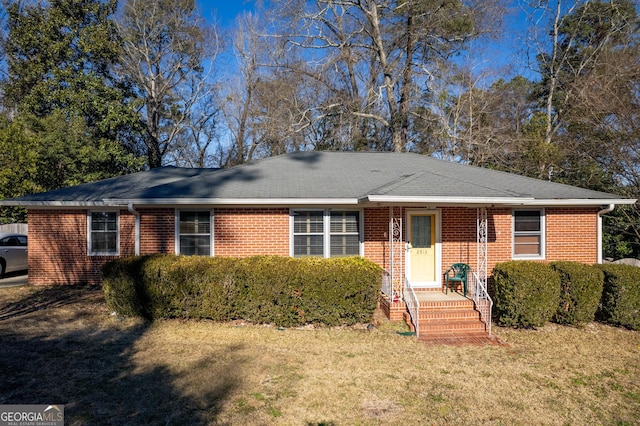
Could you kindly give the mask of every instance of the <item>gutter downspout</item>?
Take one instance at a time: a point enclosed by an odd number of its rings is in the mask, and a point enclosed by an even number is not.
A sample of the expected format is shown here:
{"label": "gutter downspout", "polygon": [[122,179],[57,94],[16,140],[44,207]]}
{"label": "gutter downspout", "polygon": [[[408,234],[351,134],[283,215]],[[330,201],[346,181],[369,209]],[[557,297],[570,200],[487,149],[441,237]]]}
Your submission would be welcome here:
{"label": "gutter downspout", "polygon": [[134,230],[135,237],[135,254],[137,257],[140,253],[140,216],[139,212],[135,210],[133,203],[128,203],[128,211],[135,216],[135,232]]}
{"label": "gutter downspout", "polygon": [[598,264],[602,264],[603,260],[603,249],[602,245],[603,231],[603,222],[602,215],[612,212],[615,208],[615,204],[610,204],[598,212],[597,233],[597,252],[598,256],[597,261]]}

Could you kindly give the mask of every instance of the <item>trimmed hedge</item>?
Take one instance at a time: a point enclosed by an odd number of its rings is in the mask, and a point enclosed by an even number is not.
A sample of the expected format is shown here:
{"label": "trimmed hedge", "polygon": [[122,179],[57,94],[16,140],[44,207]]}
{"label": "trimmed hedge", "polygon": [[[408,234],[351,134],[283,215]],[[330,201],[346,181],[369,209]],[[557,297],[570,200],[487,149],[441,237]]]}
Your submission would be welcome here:
{"label": "trimmed hedge", "polygon": [[520,327],[536,327],[541,326],[552,319],[558,308],[560,297],[560,277],[548,264],[529,261],[511,261],[497,264],[493,270],[495,307],[496,317],[498,323],[505,326]]}
{"label": "trimmed hedge", "polygon": [[113,311],[125,316],[143,316],[145,315],[141,293],[137,284],[141,279],[141,272],[144,262],[144,258],[138,257],[128,257],[106,263],[101,270],[102,280],[103,284],[102,287],[105,297],[107,306]]}
{"label": "trimmed hedge", "polygon": [[312,258],[298,259],[274,256],[261,256],[242,259],[153,255],[114,260],[103,267],[103,287],[108,307],[122,315],[152,318],[207,318],[221,321],[235,319],[242,319],[256,323],[273,323],[280,326],[295,326],[310,323],[320,323],[328,325],[353,324],[370,320],[378,300],[382,269],[372,262],[358,257],[327,259]]}
{"label": "trimmed hedge", "polygon": [[550,263],[551,267],[559,274],[561,283],[560,298],[558,309],[554,317],[554,321],[561,324],[570,325],[581,325],[593,321],[601,299],[603,289],[604,277],[602,270],[594,266],[583,264],[578,262],[560,261]]}
{"label": "trimmed hedge", "polygon": [[631,265],[613,264],[603,264],[596,266],[604,272],[604,286],[599,309],[597,313],[598,320],[636,330],[640,330],[640,268]]}

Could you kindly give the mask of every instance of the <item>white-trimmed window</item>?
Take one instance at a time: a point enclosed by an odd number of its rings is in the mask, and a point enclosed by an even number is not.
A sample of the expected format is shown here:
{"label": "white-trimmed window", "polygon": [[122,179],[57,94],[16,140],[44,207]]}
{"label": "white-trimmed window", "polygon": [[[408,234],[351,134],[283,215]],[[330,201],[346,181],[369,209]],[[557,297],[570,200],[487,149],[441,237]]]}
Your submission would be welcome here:
{"label": "white-trimmed window", "polygon": [[291,214],[291,219],[292,244],[291,253],[293,257],[315,256],[320,257],[336,257],[361,255],[361,211],[321,210],[294,210]]}
{"label": "white-trimmed window", "polygon": [[530,210],[513,210],[513,258],[544,258],[545,254],[545,243],[544,239],[545,219],[544,211],[540,209],[534,209]]}
{"label": "white-trimmed window", "polygon": [[87,220],[88,224],[88,251],[89,255],[119,255],[119,212],[115,211],[89,211]]}
{"label": "white-trimmed window", "polygon": [[176,254],[189,255],[212,256],[212,244],[211,240],[212,234],[212,212],[209,210],[181,210],[176,213]]}
{"label": "white-trimmed window", "polygon": [[330,211],[330,257],[352,256],[360,254],[360,216],[358,211]]}
{"label": "white-trimmed window", "polygon": [[293,214],[293,257],[318,256],[324,256],[324,211],[295,211]]}

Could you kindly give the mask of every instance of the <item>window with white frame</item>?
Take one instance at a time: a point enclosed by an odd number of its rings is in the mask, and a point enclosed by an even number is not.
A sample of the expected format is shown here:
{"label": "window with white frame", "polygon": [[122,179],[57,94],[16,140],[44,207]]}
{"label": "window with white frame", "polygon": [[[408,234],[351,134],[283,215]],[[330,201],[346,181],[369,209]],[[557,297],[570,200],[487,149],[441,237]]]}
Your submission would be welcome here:
{"label": "window with white frame", "polygon": [[359,255],[360,253],[359,212],[355,211],[332,211],[330,214],[330,257],[350,256]]}
{"label": "window with white frame", "polygon": [[324,256],[324,211],[296,211],[293,215],[293,257],[318,256]]}
{"label": "window with white frame", "polygon": [[178,243],[177,248],[177,254],[188,255],[211,256],[211,212],[207,210],[202,211],[179,211],[177,215],[178,216],[177,239]]}
{"label": "window with white frame", "polygon": [[360,255],[361,238],[360,223],[360,211],[297,210],[292,212],[292,256],[297,257],[315,256],[320,257],[334,257]]}
{"label": "window with white frame", "polygon": [[543,210],[536,209],[534,210],[513,210],[513,258],[544,258],[544,220],[545,216]]}
{"label": "window with white frame", "polygon": [[88,214],[88,250],[90,255],[119,255],[119,231],[118,233],[119,212],[113,211],[90,211]]}

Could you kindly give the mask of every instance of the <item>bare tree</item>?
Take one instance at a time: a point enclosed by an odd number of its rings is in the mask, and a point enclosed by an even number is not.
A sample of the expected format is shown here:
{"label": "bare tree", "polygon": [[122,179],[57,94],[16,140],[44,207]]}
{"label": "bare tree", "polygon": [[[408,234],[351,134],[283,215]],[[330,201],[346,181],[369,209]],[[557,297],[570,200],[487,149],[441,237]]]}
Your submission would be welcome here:
{"label": "bare tree", "polygon": [[[437,70],[442,69],[441,63],[446,62],[470,40],[497,27],[489,24],[490,20],[500,18],[500,10],[498,1],[461,2],[457,1],[433,2],[422,0],[385,1],[381,0],[281,0],[275,2],[277,16],[285,19],[275,27],[283,29],[278,35],[282,41],[280,65],[300,73],[307,78],[322,83],[328,95],[321,96],[312,112],[312,121],[316,122],[339,117],[348,129],[346,136],[353,140],[364,139],[372,142],[371,134],[375,136],[376,149],[406,150],[412,122],[412,111],[432,80],[438,78]],[[292,62],[287,59],[295,50],[305,61],[302,68],[299,61]]]}
{"label": "bare tree", "polygon": [[629,34],[634,31],[635,24],[631,18],[635,13],[635,6],[629,1],[625,0],[618,2],[603,2],[599,0],[586,0],[565,2],[561,0],[551,1],[536,0],[528,5],[532,13],[531,38],[536,61],[536,67],[541,77],[541,94],[546,117],[545,141],[549,143],[566,124],[564,118],[583,86],[575,83],[594,70],[611,48],[630,39]]}
{"label": "bare tree", "polygon": [[309,125],[309,102],[318,95],[317,84],[290,70],[274,66],[270,56],[277,49],[272,38],[264,37],[265,31],[261,28],[262,24],[255,15],[248,13],[238,18],[237,27],[232,44],[238,71],[229,81],[220,95],[230,140],[223,162],[227,166],[246,162],[261,157],[275,155],[303,148],[309,145],[313,139],[313,127]]}
{"label": "bare tree", "polygon": [[174,148],[179,136],[189,125],[201,121],[193,115],[204,110],[195,108],[202,102],[208,99],[213,89],[210,79],[213,69],[212,64],[219,50],[218,36],[212,27],[205,25],[195,6],[194,0],[160,0],[151,2],[140,0],[127,0],[124,4],[118,23],[122,46],[120,74],[131,84],[140,100],[140,111],[145,130],[144,141],[149,168],[162,166],[166,154]]}
{"label": "bare tree", "polygon": [[259,56],[266,46],[264,46],[257,32],[258,21],[256,16],[250,13],[246,13],[237,19],[237,24],[232,45],[237,64],[238,73],[229,83],[226,88],[221,94],[224,100],[223,112],[231,139],[231,144],[225,157],[222,161],[226,166],[230,166],[243,163],[252,159],[253,153],[257,147],[258,141],[253,131],[253,119],[256,113],[255,102],[255,91],[260,79]]}
{"label": "bare tree", "polygon": [[189,117],[182,129],[176,136],[174,149],[168,153],[172,163],[179,166],[204,168],[205,167],[220,167],[220,161],[212,151],[221,138],[221,127],[220,123],[221,111],[214,93],[208,93],[207,97],[203,95],[199,101],[192,106]]}

